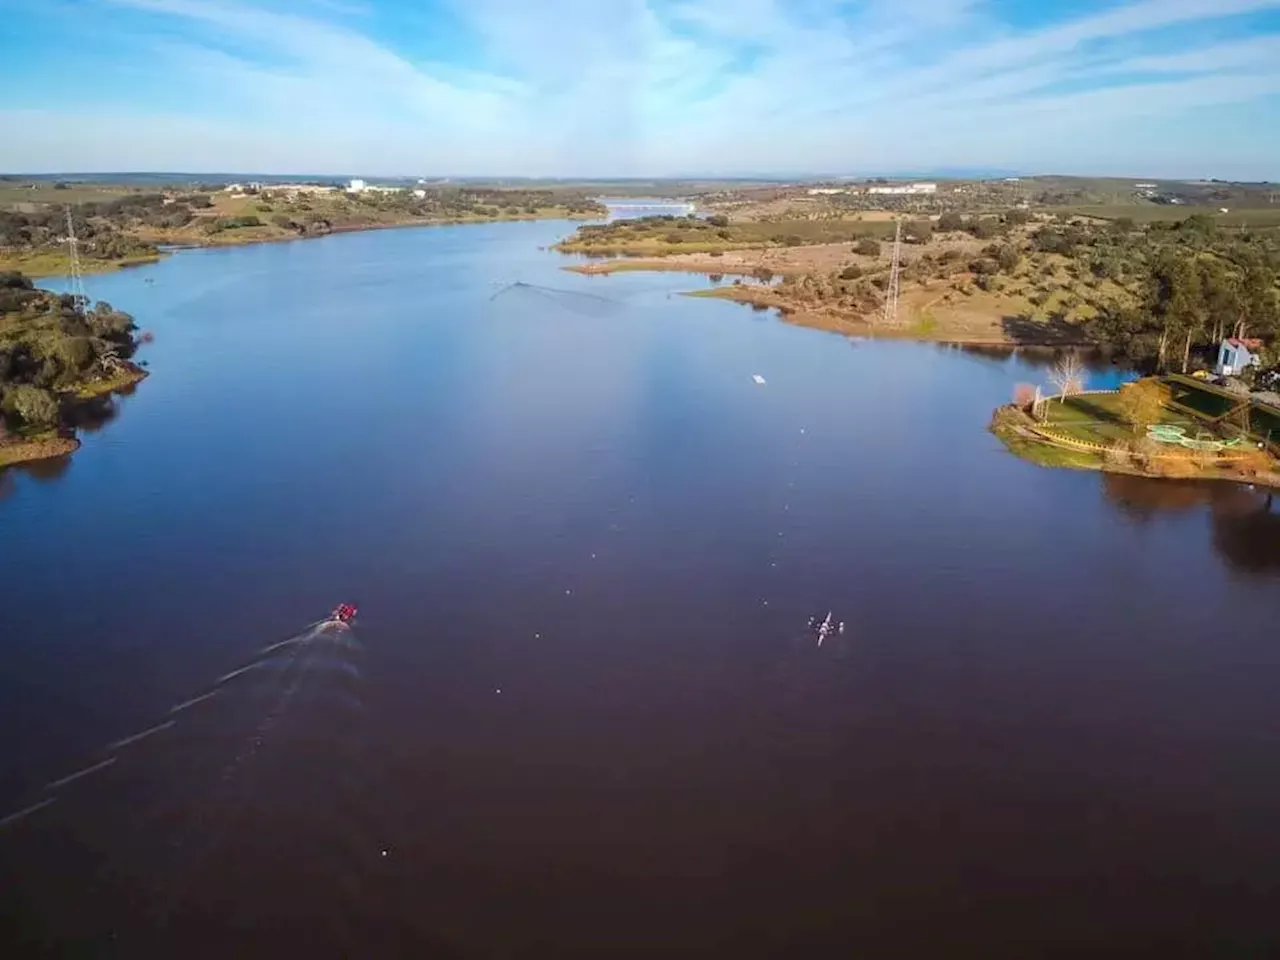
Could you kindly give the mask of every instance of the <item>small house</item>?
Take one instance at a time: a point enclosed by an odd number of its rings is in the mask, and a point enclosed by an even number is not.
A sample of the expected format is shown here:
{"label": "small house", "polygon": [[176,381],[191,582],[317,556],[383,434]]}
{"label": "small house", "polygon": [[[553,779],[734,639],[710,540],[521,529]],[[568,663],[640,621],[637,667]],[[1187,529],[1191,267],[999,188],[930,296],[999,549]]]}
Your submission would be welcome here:
{"label": "small house", "polygon": [[1215,372],[1218,376],[1238,376],[1243,370],[1257,362],[1255,351],[1261,348],[1261,341],[1254,339],[1229,338],[1221,342]]}

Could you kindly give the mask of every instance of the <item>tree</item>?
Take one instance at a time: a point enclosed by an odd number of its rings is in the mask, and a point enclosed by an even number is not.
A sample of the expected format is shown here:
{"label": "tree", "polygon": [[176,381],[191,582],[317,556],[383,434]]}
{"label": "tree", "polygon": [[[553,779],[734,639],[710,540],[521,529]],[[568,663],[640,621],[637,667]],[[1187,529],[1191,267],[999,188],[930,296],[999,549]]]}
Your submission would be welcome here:
{"label": "tree", "polygon": [[1021,258],[1017,250],[1011,244],[1002,244],[999,248],[996,255],[996,259],[1001,270],[1007,273],[1010,273],[1017,268]]}
{"label": "tree", "polygon": [[862,269],[856,264],[851,264],[843,269],[839,275],[840,279],[845,280],[850,280],[857,279],[862,276]]}
{"label": "tree", "polygon": [[1083,364],[1078,354],[1074,352],[1066,352],[1058,360],[1050,370],[1049,375],[1050,382],[1057,388],[1061,400],[1065,402],[1067,396],[1081,392],[1085,381],[1085,372]]}
{"label": "tree", "polygon": [[1031,215],[1029,211],[1024,209],[1016,208],[1006,212],[1004,216],[1005,222],[1010,225],[1022,225],[1027,223],[1031,220]]}
{"label": "tree", "polygon": [[970,231],[975,238],[980,239],[989,239],[995,236],[1000,232],[997,224],[993,219],[987,218],[976,218],[970,222],[969,227]]}
{"label": "tree", "polygon": [[937,222],[937,229],[942,232],[952,232],[961,230],[965,228],[965,220],[958,212],[951,211],[942,214]]}
{"label": "tree", "polygon": [[1159,422],[1163,411],[1172,400],[1172,393],[1169,387],[1155,379],[1146,379],[1123,385],[1119,395],[1120,417],[1133,427],[1136,435],[1141,436],[1149,426]]}
{"label": "tree", "polygon": [[932,238],[933,229],[930,221],[908,221],[903,228],[903,238],[911,242],[923,244],[929,242]]}
{"label": "tree", "polygon": [[1210,344],[1218,344],[1235,325],[1242,315],[1240,291],[1240,285],[1236,277],[1229,272],[1221,261],[1215,258],[1207,258],[1199,261],[1200,283],[1208,325],[1206,332],[1211,331]]}
{"label": "tree", "polygon": [[58,419],[59,409],[57,401],[49,391],[29,384],[19,384],[6,390],[4,397],[5,408],[30,426],[39,428],[53,425]]}
{"label": "tree", "polygon": [[706,218],[706,222],[713,227],[723,228],[729,226],[729,220],[727,216],[723,215],[711,215]]}
{"label": "tree", "polygon": [[854,252],[862,255],[878,257],[881,252],[881,245],[877,240],[870,238],[862,238],[853,247]]}

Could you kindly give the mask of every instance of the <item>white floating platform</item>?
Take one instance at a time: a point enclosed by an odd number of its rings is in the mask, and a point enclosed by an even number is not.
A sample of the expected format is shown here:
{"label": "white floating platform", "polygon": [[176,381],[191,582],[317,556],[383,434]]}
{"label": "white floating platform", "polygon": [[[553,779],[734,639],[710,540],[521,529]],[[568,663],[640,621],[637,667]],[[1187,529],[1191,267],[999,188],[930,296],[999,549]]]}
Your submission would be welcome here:
{"label": "white floating platform", "polygon": [[764,377],[758,374],[754,374],[753,377],[754,382],[758,385],[765,385],[766,381]]}

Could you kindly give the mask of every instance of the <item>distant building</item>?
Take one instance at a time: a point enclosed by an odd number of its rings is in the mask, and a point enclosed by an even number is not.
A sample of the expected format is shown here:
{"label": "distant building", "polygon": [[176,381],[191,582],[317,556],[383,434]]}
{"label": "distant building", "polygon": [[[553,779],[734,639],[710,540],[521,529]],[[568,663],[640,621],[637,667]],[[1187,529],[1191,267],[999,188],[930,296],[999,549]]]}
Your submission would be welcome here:
{"label": "distant building", "polygon": [[350,179],[347,189],[347,193],[361,193],[367,189],[366,181],[362,179]]}
{"label": "distant building", "polygon": [[867,189],[868,194],[891,195],[925,195],[936,194],[938,187],[937,183],[919,183],[903,184],[887,186],[872,186]]}
{"label": "distant building", "polygon": [[806,192],[810,195],[831,195],[842,194],[846,192],[846,190],[842,188],[811,188]]}
{"label": "distant building", "polygon": [[1155,183],[1147,183],[1144,182],[1140,183],[1135,183],[1134,185],[1136,189],[1155,189],[1158,185]]}
{"label": "distant building", "polygon": [[424,199],[426,196],[426,190],[421,188],[413,189],[413,194],[416,198],[420,199]]}
{"label": "distant building", "polygon": [[1262,344],[1261,340],[1251,339],[1230,338],[1221,342],[1215,373],[1220,376],[1237,376],[1247,368],[1257,363],[1257,357],[1253,351],[1261,349]]}

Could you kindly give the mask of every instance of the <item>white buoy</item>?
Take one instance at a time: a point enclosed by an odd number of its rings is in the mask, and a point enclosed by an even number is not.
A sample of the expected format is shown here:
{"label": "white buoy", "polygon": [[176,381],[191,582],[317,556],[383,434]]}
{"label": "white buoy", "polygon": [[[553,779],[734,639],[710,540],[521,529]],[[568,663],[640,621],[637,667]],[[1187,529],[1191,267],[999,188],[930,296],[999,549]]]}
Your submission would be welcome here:
{"label": "white buoy", "polygon": [[758,374],[753,374],[753,378],[754,382],[758,385],[765,385],[766,381],[764,377]]}

